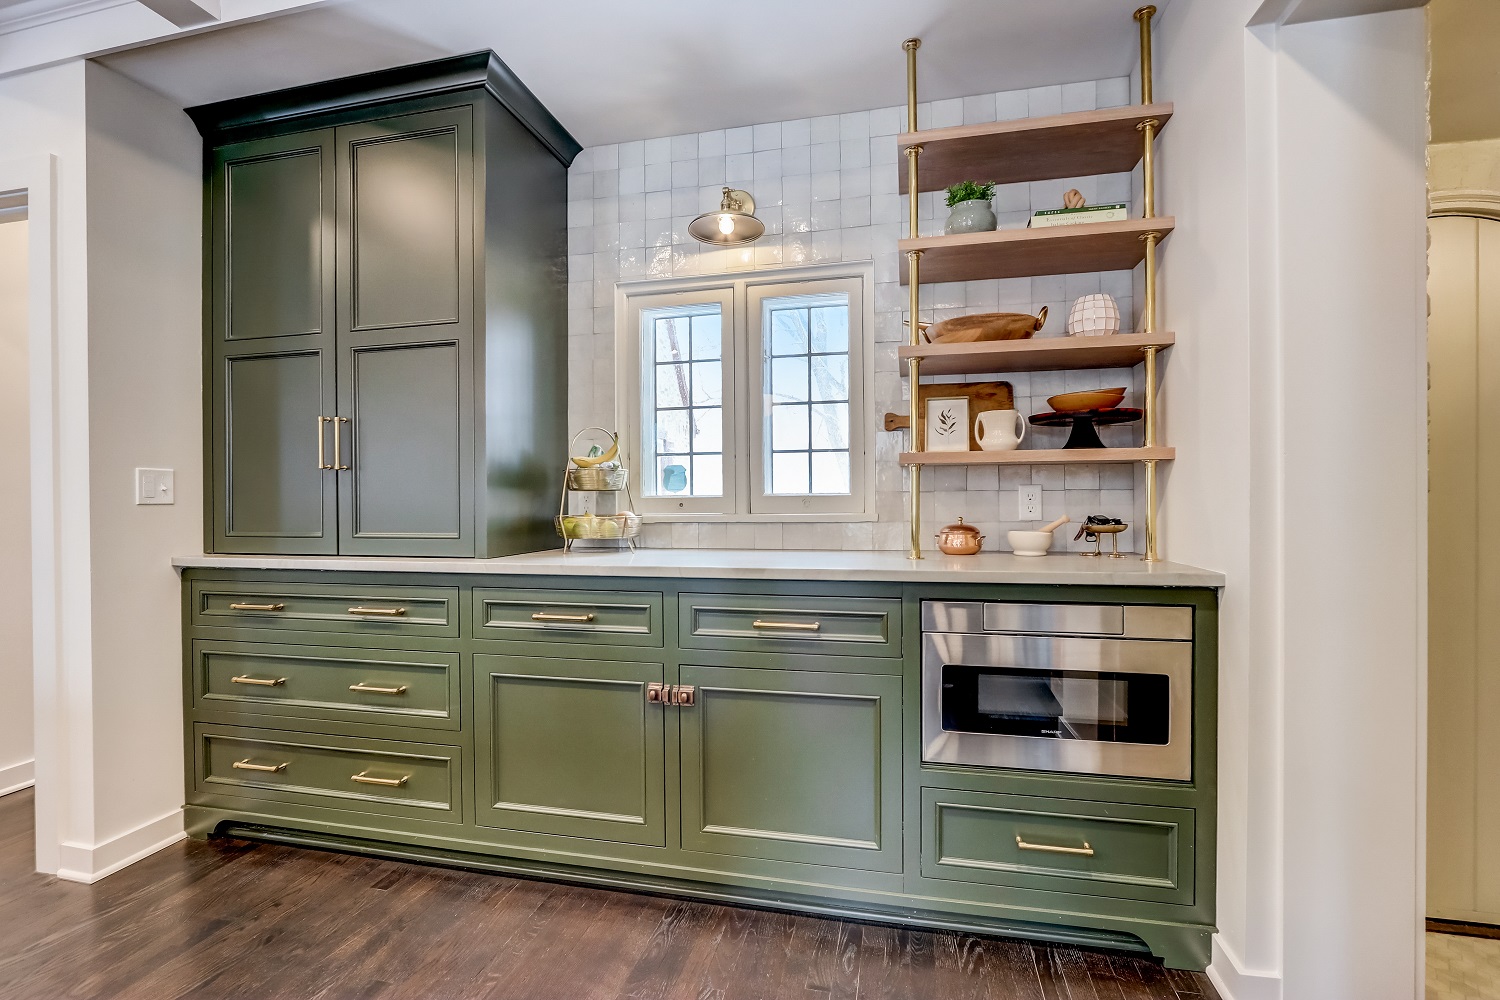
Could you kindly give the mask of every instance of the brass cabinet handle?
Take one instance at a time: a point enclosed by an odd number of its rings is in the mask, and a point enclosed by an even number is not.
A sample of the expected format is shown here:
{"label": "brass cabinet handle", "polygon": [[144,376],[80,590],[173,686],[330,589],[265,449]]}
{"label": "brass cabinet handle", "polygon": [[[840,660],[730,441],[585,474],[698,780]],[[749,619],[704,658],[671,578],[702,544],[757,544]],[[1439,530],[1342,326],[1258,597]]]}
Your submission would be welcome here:
{"label": "brass cabinet handle", "polygon": [[695,704],[695,688],[690,685],[675,685],[668,692],[669,703],[678,707],[688,707]]}
{"label": "brass cabinet handle", "polygon": [[558,614],[543,612],[536,612],[531,615],[531,620],[538,622],[556,622],[587,623],[595,621],[595,614],[589,613],[580,615]]}
{"label": "brass cabinet handle", "polygon": [[393,687],[383,687],[357,683],[349,686],[348,690],[352,692],[367,693],[387,695],[401,695],[406,693],[409,688],[405,685]]}
{"label": "brass cabinet handle", "polygon": [[333,421],[334,439],[334,463],[332,468],[337,471],[349,471],[352,467],[344,464],[342,457],[342,425],[349,422],[349,418],[339,417],[328,418]]}
{"label": "brass cabinet handle", "polygon": [[782,630],[815,632],[820,631],[821,622],[802,623],[755,620],[751,623],[753,628],[764,630]]}
{"label": "brass cabinet handle", "polygon": [[1039,852],[1082,856],[1093,857],[1096,852],[1086,840],[1081,848],[1051,845],[1033,844],[1025,842],[1021,836],[1017,835],[1015,839],[1018,849]]}
{"label": "brass cabinet handle", "polygon": [[646,687],[646,700],[648,704],[668,704],[667,693],[668,689],[664,684],[657,682],[649,682]]}
{"label": "brass cabinet handle", "polygon": [[401,787],[406,785],[410,776],[403,776],[399,778],[381,778],[369,776],[365,771],[351,776],[351,780],[358,783],[388,787]]}
{"label": "brass cabinet handle", "polygon": [[402,607],[390,608],[383,608],[361,607],[356,606],[348,608],[348,614],[355,615],[395,617],[406,615],[406,608]]}
{"label": "brass cabinet handle", "polygon": [[283,677],[273,679],[257,678],[245,675],[231,677],[231,683],[244,685],[268,687],[278,687],[286,684],[287,678]]}
{"label": "brass cabinet handle", "polygon": [[248,759],[236,761],[232,763],[232,768],[258,772],[263,772],[278,773],[286,770],[289,765],[285,763],[270,765],[257,764]]}
{"label": "brass cabinet handle", "polygon": [[333,418],[319,415],[317,419],[317,453],[319,470],[331,470],[336,467],[326,461],[325,434],[325,423],[333,420]]}
{"label": "brass cabinet handle", "polygon": [[285,605],[281,603],[263,604],[237,603],[231,603],[228,609],[239,611],[249,611],[278,612],[284,610]]}

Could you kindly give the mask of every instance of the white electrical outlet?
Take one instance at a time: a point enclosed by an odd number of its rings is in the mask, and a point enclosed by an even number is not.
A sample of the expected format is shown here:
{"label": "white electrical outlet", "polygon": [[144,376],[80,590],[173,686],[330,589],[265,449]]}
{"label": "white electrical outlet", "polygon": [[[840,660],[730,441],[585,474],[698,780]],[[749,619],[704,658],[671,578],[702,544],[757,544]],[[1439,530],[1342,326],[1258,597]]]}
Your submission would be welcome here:
{"label": "white electrical outlet", "polygon": [[170,505],[175,503],[174,471],[170,469],[156,469],[136,468],[135,473],[135,504],[140,505]]}
{"label": "white electrical outlet", "polygon": [[1042,488],[1038,485],[1027,485],[1019,488],[1018,520],[1025,521],[1033,521],[1042,519]]}
{"label": "white electrical outlet", "polygon": [[596,514],[596,494],[592,492],[581,492],[574,494],[579,500],[577,513],[583,515]]}

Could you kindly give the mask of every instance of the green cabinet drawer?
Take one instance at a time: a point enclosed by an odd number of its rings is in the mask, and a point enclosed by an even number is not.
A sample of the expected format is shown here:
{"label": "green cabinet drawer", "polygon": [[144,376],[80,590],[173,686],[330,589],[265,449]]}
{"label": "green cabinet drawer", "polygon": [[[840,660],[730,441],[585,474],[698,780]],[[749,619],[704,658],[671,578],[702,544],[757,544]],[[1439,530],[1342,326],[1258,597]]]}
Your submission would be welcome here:
{"label": "green cabinet drawer", "polygon": [[369,586],[357,584],[299,584],[196,581],[192,583],[192,625],[203,626],[327,631],[456,637],[459,629],[458,588]]}
{"label": "green cabinet drawer", "polygon": [[401,741],[298,734],[203,724],[194,726],[196,791],[205,794],[224,794],[455,823],[462,819],[461,752],[458,747]]}
{"label": "green cabinet drawer", "polygon": [[1191,809],[1051,798],[924,787],[921,792],[922,826],[921,874],[929,878],[1178,904],[1194,902],[1194,813]]}
{"label": "green cabinet drawer", "polygon": [[664,599],[660,593],[539,590],[474,589],[475,638],[514,641],[569,642],[596,642],[618,645],[657,647],[663,646],[662,608]]}
{"label": "green cabinet drawer", "polygon": [[901,773],[902,680],[899,676],[683,665],[678,676],[692,691],[692,703],[678,708],[681,779],[681,843],[685,850],[735,857],[796,862],[879,872],[899,872],[902,867]]}
{"label": "green cabinet drawer", "polygon": [[459,729],[459,654],[454,652],[396,651],[215,640],[198,640],[192,643],[194,700],[199,711],[390,725],[447,730]]}
{"label": "green cabinet drawer", "polygon": [[718,649],[765,652],[798,652],[886,657],[901,656],[901,600],[877,598],[832,598],[756,595],[682,594],[679,598],[680,645],[685,648]]}
{"label": "green cabinet drawer", "polygon": [[655,696],[664,678],[663,664],[541,657],[474,654],[477,819],[480,826],[658,847],[665,847],[665,705]]}

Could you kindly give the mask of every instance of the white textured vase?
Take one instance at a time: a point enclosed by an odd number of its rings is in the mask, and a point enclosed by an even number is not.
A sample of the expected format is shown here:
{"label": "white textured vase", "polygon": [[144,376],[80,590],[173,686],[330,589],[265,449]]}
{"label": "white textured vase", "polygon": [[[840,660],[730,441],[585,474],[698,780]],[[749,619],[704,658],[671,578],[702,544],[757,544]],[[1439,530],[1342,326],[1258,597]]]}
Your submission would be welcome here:
{"label": "white textured vase", "polygon": [[1119,334],[1121,327],[1121,318],[1118,304],[1112,296],[1100,292],[1083,296],[1076,300],[1070,311],[1067,324],[1067,331],[1070,336],[1105,336]]}

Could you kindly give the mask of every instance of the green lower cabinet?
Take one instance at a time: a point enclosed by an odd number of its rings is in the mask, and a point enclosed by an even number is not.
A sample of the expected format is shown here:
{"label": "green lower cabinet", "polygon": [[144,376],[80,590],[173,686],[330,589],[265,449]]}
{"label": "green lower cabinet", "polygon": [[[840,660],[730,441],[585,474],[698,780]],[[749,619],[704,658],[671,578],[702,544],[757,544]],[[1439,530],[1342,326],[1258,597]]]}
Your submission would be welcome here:
{"label": "green lower cabinet", "polygon": [[844,673],[684,665],[679,672],[680,682],[694,689],[694,703],[679,709],[682,845],[688,851],[886,872],[901,871],[901,677]]}
{"label": "green lower cabinet", "polygon": [[228,795],[417,819],[459,822],[462,814],[462,773],[460,748],[394,740],[362,739],[200,724],[194,727],[195,745],[194,762],[196,792]]}
{"label": "green lower cabinet", "polygon": [[1194,812],[1190,809],[979,792],[942,788],[921,789],[922,823],[921,873],[925,877],[970,883],[1189,905],[1194,901],[1193,866]]}
{"label": "green lower cabinet", "polygon": [[665,707],[648,699],[649,686],[663,682],[663,664],[504,655],[475,654],[474,659],[476,723],[476,774],[478,821],[480,826],[658,847],[665,846]]}

